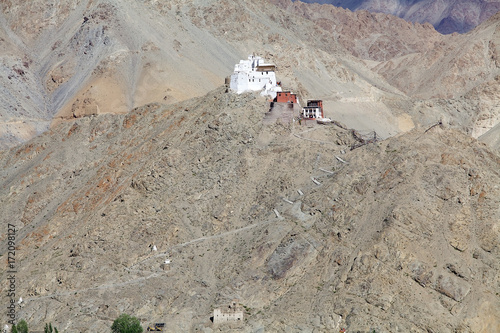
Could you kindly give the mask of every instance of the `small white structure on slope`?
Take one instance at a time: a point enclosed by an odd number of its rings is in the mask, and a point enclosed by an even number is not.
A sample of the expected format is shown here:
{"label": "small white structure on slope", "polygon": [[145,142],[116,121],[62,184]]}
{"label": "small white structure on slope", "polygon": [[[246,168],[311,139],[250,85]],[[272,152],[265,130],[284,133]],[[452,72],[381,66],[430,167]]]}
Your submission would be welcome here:
{"label": "small white structure on slope", "polygon": [[214,313],[213,320],[214,324],[217,324],[229,322],[239,322],[243,321],[243,307],[238,303],[240,302],[236,299],[231,302],[228,308],[220,308],[214,309]]}
{"label": "small white structure on slope", "polygon": [[276,66],[272,64],[265,63],[264,59],[258,56],[249,55],[248,60],[240,60],[240,63],[235,65],[234,72],[231,76],[230,85],[231,90],[239,94],[248,91],[258,91],[262,90],[261,95],[270,96],[274,99],[279,91],[283,91],[277,83],[275,74]]}

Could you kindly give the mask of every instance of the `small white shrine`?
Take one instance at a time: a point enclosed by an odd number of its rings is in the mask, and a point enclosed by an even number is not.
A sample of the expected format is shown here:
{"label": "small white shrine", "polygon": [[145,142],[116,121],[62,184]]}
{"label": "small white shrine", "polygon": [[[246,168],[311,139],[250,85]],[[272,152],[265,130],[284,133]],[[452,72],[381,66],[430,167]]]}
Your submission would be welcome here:
{"label": "small white shrine", "polygon": [[214,324],[218,324],[228,322],[234,322],[243,321],[243,307],[238,303],[240,302],[236,299],[231,302],[231,304],[226,308],[218,308],[214,309],[213,320]]}
{"label": "small white shrine", "polygon": [[264,59],[258,56],[250,55],[247,60],[240,60],[240,63],[235,65],[234,72],[231,76],[230,85],[231,90],[239,94],[248,91],[262,91],[260,95],[269,96],[274,99],[279,91],[283,91],[277,83],[275,72],[276,68],[274,64],[265,63]]}

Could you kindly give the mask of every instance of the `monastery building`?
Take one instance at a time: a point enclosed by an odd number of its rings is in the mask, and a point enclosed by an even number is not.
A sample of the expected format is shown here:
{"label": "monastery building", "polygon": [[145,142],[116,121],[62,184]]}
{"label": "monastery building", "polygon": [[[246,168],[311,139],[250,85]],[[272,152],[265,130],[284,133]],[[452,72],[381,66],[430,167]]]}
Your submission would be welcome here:
{"label": "monastery building", "polygon": [[307,102],[307,106],[303,107],[302,110],[302,114],[303,118],[310,119],[320,119],[324,117],[323,107],[323,103],[322,100],[308,100]]}
{"label": "monastery building", "polygon": [[230,83],[230,89],[239,94],[248,91],[262,91],[260,95],[271,96],[272,99],[276,98],[278,92],[283,91],[277,83],[275,72],[276,66],[272,64],[265,63],[264,59],[258,56],[249,55],[248,60],[240,60],[240,63],[235,65],[234,72],[231,76]]}

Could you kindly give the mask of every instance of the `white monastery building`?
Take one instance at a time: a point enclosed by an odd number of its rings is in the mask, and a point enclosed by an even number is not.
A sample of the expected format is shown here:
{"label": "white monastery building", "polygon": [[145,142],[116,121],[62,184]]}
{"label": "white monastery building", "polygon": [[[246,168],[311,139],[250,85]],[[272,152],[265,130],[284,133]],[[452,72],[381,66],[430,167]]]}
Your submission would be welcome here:
{"label": "white monastery building", "polygon": [[277,92],[282,91],[280,86],[277,83],[275,72],[276,66],[272,64],[265,63],[264,59],[258,56],[249,55],[248,60],[240,60],[240,63],[235,65],[234,72],[231,76],[230,85],[231,90],[239,94],[248,91],[262,91],[260,95],[267,96],[271,96],[272,99],[276,98]]}

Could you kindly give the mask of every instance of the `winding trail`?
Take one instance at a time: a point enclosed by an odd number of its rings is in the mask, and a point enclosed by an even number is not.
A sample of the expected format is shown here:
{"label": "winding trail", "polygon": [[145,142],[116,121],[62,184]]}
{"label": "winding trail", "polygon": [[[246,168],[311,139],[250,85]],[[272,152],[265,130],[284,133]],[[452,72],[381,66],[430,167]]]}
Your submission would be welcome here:
{"label": "winding trail", "polygon": [[49,298],[54,298],[60,296],[68,296],[88,291],[111,289],[112,288],[117,288],[136,283],[144,281],[148,279],[158,277],[167,273],[153,273],[146,276],[137,278],[122,282],[112,282],[104,284],[99,286],[86,288],[83,289],[73,290],[46,295],[35,297],[27,298],[24,302],[36,301]]}
{"label": "winding trail", "polygon": [[[158,277],[167,274],[167,272],[154,272],[145,276],[132,279],[127,281],[119,282],[109,282],[99,286],[54,293],[47,295],[26,298],[25,302],[35,301],[62,296],[68,296],[84,292],[119,288],[125,286],[142,282],[149,279]],[[204,241],[215,239],[234,234],[260,226],[273,222],[271,218],[265,221],[249,225],[241,228],[235,229],[222,233],[210,236],[197,238],[186,242],[174,245],[167,250],[153,256],[151,256],[140,261],[125,269],[127,271],[131,271],[133,267],[149,260],[167,255],[171,251],[177,248],[180,248]]]}
{"label": "winding trail", "polygon": [[[268,217],[265,221],[253,224],[240,228],[231,230],[210,236],[204,236],[171,246],[167,250],[152,256],[143,259],[135,263],[129,267],[124,268],[124,270],[130,272],[134,271],[139,272],[145,272],[142,270],[137,270],[133,268],[150,260],[166,256],[174,250],[180,248],[205,241],[209,241],[214,239],[221,238],[248,230],[274,222],[279,221],[280,219]],[[28,302],[54,298],[61,296],[69,296],[85,292],[118,288],[133,284],[139,283],[150,279],[162,276],[167,274],[167,272],[151,272],[150,274],[125,281],[119,282],[118,281],[110,282],[98,286],[55,293],[47,295],[32,297],[25,299],[25,302]],[[327,142],[305,138],[295,133],[293,135],[300,139],[316,142],[331,143],[333,142]],[[318,129],[317,127],[298,133],[303,134]],[[320,170],[330,173],[328,171],[317,168]]]}
{"label": "winding trail", "polygon": [[142,263],[151,259],[162,257],[166,256],[170,252],[175,249],[179,248],[204,241],[219,238],[237,233],[254,228],[255,227],[273,222],[269,219],[268,220],[261,222],[249,225],[241,228],[235,229],[229,231],[214,235],[210,236],[206,236],[198,238],[182,243],[171,246],[168,250],[162,252],[144,259],[134,264],[125,270],[129,270],[138,265]]}

